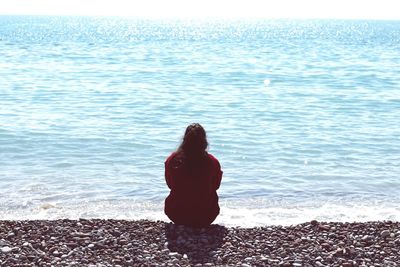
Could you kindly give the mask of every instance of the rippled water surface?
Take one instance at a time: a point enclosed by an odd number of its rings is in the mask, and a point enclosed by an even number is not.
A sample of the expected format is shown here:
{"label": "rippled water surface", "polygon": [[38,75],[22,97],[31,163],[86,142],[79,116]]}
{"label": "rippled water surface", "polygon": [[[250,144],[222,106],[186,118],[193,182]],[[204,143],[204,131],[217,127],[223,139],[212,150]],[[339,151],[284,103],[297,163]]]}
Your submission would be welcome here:
{"label": "rippled water surface", "polygon": [[151,21],[120,18],[0,16],[0,218],[73,218],[82,217],[167,219],[162,212],[163,200],[168,193],[163,176],[164,160],[178,145],[185,128],[190,122],[201,122],[207,130],[210,146],[208,150],[220,160],[224,172],[223,183],[219,191],[222,209],[217,223],[247,225],[298,223],[309,219],[358,221],[382,219],[400,220],[400,21],[321,21],[317,20],[229,21]]}

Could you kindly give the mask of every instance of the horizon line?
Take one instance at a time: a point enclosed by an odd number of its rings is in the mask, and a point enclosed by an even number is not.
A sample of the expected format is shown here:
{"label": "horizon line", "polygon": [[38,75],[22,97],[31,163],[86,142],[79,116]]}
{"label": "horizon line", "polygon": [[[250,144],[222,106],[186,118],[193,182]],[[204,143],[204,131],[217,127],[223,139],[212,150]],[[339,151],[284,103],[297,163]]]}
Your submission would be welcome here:
{"label": "horizon line", "polygon": [[319,17],[317,16],[305,17],[297,16],[299,17],[281,16],[215,16],[192,16],[194,17],[186,16],[143,16],[133,15],[111,14],[63,14],[29,13],[14,13],[10,14],[4,13],[0,13],[0,16],[25,16],[48,17],[88,17],[121,18],[141,19],[150,20],[341,20],[362,21],[366,21],[370,20],[375,21],[400,21],[400,18],[391,18],[369,17]]}

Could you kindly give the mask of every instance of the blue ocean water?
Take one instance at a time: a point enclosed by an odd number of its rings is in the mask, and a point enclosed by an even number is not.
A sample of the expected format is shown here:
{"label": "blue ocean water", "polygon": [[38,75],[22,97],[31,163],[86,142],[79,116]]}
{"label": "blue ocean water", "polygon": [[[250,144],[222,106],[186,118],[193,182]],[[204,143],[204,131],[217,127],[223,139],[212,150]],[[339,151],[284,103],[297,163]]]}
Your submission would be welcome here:
{"label": "blue ocean water", "polygon": [[163,213],[163,201],[168,192],[164,179],[164,160],[178,146],[186,126],[193,122],[201,122],[207,131],[210,145],[209,151],[220,160],[224,173],[222,185],[219,191],[221,210],[217,223],[244,226],[298,223],[313,219],[337,221],[400,220],[400,21],[284,20],[148,20],[110,17],[68,17],[0,16],[0,219],[44,219],[90,217],[135,219],[142,218],[168,220]]}

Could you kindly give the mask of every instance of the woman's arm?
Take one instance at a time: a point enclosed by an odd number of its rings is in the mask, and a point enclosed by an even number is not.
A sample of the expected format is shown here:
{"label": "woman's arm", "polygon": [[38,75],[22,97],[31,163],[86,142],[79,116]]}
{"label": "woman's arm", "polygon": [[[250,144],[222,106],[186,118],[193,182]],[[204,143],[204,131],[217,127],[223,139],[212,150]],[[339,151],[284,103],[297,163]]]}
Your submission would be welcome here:
{"label": "woman's arm", "polygon": [[170,169],[171,169],[170,167],[171,161],[175,154],[176,153],[172,153],[167,159],[165,162],[165,178],[167,185],[170,189],[172,189],[172,185],[173,181],[172,182],[172,177]]}
{"label": "woman's arm", "polygon": [[221,169],[221,167],[217,159],[216,162],[216,171],[215,186],[216,190],[219,189],[221,182],[223,173]]}
{"label": "woman's arm", "polygon": [[214,171],[214,176],[213,181],[215,190],[219,189],[221,183],[223,172],[221,169],[220,163],[219,162],[213,155],[209,154],[210,158],[211,158]]}

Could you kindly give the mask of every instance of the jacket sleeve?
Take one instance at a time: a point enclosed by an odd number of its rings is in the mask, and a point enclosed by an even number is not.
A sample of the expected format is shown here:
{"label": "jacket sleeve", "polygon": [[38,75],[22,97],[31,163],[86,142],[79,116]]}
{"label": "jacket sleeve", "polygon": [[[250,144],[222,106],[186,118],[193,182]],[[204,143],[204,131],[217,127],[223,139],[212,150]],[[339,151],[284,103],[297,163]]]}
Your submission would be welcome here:
{"label": "jacket sleeve", "polygon": [[167,159],[165,162],[165,178],[167,186],[171,189],[172,189],[172,178],[170,168],[170,162],[174,154],[171,154]]}
{"label": "jacket sleeve", "polygon": [[223,172],[221,169],[221,167],[219,161],[215,158],[214,157],[215,161],[214,160],[215,164],[215,188],[216,190],[219,189],[221,183]]}

